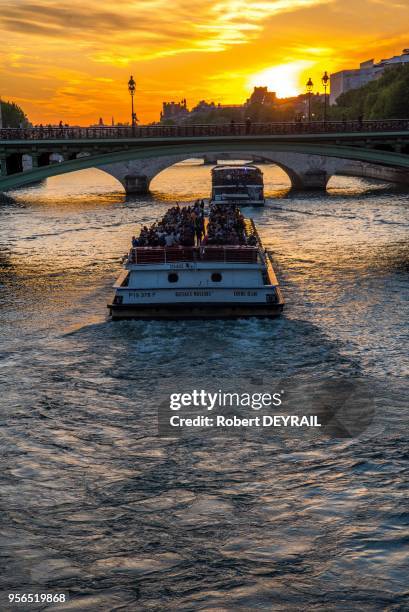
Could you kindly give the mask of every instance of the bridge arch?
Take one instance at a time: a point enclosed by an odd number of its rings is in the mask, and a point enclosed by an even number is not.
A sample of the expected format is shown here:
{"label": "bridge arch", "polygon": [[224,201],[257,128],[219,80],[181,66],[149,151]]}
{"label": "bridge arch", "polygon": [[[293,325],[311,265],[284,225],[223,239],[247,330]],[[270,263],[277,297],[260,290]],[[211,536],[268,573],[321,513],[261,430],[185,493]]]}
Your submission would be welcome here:
{"label": "bridge arch", "polygon": [[[199,154],[187,157],[183,156],[183,158],[174,162],[174,164],[168,165],[163,164],[164,166],[159,171],[154,174],[150,180],[150,186],[152,190],[152,183],[154,183],[153,188],[155,192],[156,186],[155,180],[163,174],[163,173],[184,161],[190,161],[199,162],[203,159],[203,167],[209,166],[211,167],[221,163],[228,164],[230,160],[235,163],[268,164],[272,164],[281,169],[283,174],[287,179],[291,186],[294,183],[295,177],[290,175],[292,172],[290,168],[284,168],[278,162],[274,162],[266,158],[262,158],[249,153],[235,154],[220,153],[216,155]],[[208,171],[209,177],[210,179],[210,171]],[[200,162],[198,167],[201,167]]]}
{"label": "bridge arch", "polygon": [[174,165],[189,158],[204,158],[205,163],[217,163],[217,159],[227,160],[232,159],[241,159],[246,160],[261,159],[276,165],[282,169],[290,179],[292,189],[325,189],[330,178],[341,166],[341,161],[317,155],[313,156],[300,153],[276,152],[267,153],[258,151],[238,150],[233,153],[228,150],[224,151],[202,153],[198,151],[187,155],[183,153],[173,154],[151,159],[139,160],[131,160],[100,166],[102,170],[113,176],[122,183],[127,193],[136,193],[143,194],[148,192],[151,181],[161,172]]}

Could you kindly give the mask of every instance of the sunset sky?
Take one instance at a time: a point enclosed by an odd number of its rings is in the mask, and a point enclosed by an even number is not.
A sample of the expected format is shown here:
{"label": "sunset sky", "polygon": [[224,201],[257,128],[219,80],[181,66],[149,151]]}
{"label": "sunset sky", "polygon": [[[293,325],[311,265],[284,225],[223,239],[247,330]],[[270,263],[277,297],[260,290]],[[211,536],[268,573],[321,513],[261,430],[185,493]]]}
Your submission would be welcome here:
{"label": "sunset sky", "polygon": [[144,122],[158,119],[162,101],[187,98],[189,108],[202,98],[223,103],[243,103],[253,86],[265,84],[282,96],[304,91],[309,75],[318,86],[323,70],[331,72],[355,66],[361,61],[373,58],[377,60],[396,54],[409,45],[407,0],[277,0],[263,1],[221,0],[99,0],[1,0],[0,20],[1,56],[0,94],[3,100],[14,100],[21,105],[33,123],[65,122],[84,125],[96,122],[101,115],[106,122],[130,120],[130,100],[127,90],[128,75],[133,74],[137,82],[136,105],[138,119]]}

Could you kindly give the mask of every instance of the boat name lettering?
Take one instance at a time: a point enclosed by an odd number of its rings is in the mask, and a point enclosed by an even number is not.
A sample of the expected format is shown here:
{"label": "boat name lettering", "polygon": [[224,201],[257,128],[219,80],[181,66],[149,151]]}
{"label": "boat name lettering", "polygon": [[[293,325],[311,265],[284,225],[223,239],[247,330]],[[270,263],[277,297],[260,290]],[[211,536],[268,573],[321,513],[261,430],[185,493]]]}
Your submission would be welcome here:
{"label": "boat name lettering", "polygon": [[156,295],[156,292],[148,291],[139,291],[141,292],[131,291],[133,292],[129,292],[129,297],[132,298],[141,298],[152,297]]}
{"label": "boat name lettering", "polygon": [[206,297],[211,296],[212,292],[210,291],[176,291],[174,296],[181,297]]}
{"label": "boat name lettering", "polygon": [[234,296],[242,297],[249,296],[257,296],[259,292],[255,291],[234,291]]}
{"label": "boat name lettering", "polygon": [[178,269],[189,268],[193,267],[191,264],[187,263],[175,263],[173,264],[169,264],[169,267],[172,269]]}

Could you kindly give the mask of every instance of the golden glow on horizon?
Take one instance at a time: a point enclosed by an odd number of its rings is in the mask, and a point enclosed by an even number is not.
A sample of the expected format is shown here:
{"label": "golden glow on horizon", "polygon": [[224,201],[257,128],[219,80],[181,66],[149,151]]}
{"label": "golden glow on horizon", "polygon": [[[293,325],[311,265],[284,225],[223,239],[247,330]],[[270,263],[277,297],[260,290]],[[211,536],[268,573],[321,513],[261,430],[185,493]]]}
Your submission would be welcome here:
{"label": "golden glow on horizon", "polygon": [[242,103],[249,96],[254,85],[266,85],[281,97],[304,92],[306,82],[311,75],[317,90],[321,90],[321,76],[326,69],[329,73],[345,68],[357,67],[360,61],[396,54],[409,45],[406,32],[407,8],[398,2],[391,12],[388,0],[360,0],[359,19],[355,17],[356,3],[352,0],[187,0],[174,0],[169,10],[169,0],[150,0],[146,2],[103,0],[90,0],[84,5],[83,0],[15,0],[3,4],[0,13],[0,96],[6,100],[13,100],[22,106],[34,123],[58,123],[60,119],[71,124],[95,124],[101,116],[105,122],[130,120],[130,101],[126,86],[131,72],[136,78],[135,104],[138,118],[144,122],[157,120],[163,101],[186,99],[190,108],[203,99],[224,103]]}
{"label": "golden glow on horizon", "polygon": [[268,68],[251,77],[248,84],[252,88],[256,86],[267,86],[270,91],[274,91],[279,98],[295,96],[304,91],[301,77],[304,73],[306,69],[313,65],[314,61],[300,60],[295,62]]}

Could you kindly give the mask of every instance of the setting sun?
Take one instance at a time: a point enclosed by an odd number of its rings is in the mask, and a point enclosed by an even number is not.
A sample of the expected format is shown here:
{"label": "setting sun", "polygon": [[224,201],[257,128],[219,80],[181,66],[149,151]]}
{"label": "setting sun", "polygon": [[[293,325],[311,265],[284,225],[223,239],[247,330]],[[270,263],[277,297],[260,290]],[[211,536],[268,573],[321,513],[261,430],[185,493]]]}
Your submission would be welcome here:
{"label": "setting sun", "polygon": [[303,91],[302,80],[303,71],[312,66],[313,62],[304,60],[301,60],[268,68],[252,76],[249,80],[249,87],[263,86],[267,86],[270,91],[276,92],[277,96],[281,98],[295,96]]}

